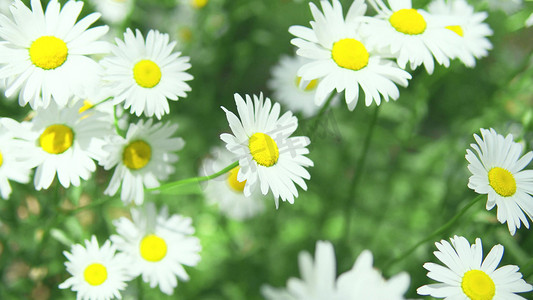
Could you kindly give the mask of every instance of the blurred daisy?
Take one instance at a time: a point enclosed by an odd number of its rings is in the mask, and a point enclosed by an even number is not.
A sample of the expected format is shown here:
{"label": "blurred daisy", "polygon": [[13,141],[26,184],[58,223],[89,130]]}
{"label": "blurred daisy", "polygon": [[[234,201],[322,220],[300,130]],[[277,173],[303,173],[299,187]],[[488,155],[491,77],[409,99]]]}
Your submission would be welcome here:
{"label": "blurred daisy", "polygon": [[224,133],[220,137],[226,144],[226,148],[238,158],[240,168],[237,174],[237,181],[242,182],[246,181],[243,192],[246,197],[250,196],[256,185],[260,185],[262,194],[266,195],[270,189],[275,197],[276,209],[279,205],[279,198],[292,204],[298,195],[295,183],[307,191],[307,186],[303,179],[310,180],[310,175],[305,167],[313,166],[313,162],[303,155],[310,153],[306,146],[310,144],[308,137],[289,137],[297,128],[297,118],[293,116],[291,112],[287,112],[280,117],[280,107],[278,103],[272,104],[269,98],[263,99],[263,95],[250,97],[246,94],[246,102],[239,94],[234,95],[240,119],[234,114],[223,107],[233,134]]}
{"label": "blurred daisy", "polygon": [[515,294],[533,290],[532,286],[524,281],[518,267],[513,265],[507,265],[496,269],[503,255],[504,249],[502,245],[495,245],[484,260],[481,241],[478,237],[475,244],[471,245],[464,237],[455,236],[451,239],[451,244],[445,240],[435,243],[438,250],[433,253],[445,266],[432,263],[425,263],[424,268],[428,270],[428,277],[439,282],[419,287],[416,292],[421,295],[429,295],[436,298],[457,299],[489,300],[526,299]]}
{"label": "blurred daisy", "polygon": [[166,180],[170,174],[174,172],[173,163],[178,162],[178,156],[172,152],[180,150],[184,145],[184,141],[180,138],[173,138],[171,137],[176,131],[179,125],[167,123],[158,123],[153,125],[151,118],[145,123],[142,119],[136,124],[130,124],[125,138],[117,135],[111,137],[104,149],[111,153],[99,162],[107,171],[116,166],[116,167],[108,187],[103,193],[111,196],[115,195],[122,183],[121,199],[126,203],[134,202],[139,205],[143,203],[144,199],[144,187],[149,188],[154,188],[159,186],[159,180]]}
{"label": "blurred daisy", "polygon": [[178,97],[186,97],[186,92],[191,90],[190,86],[184,82],[194,78],[185,71],[190,68],[189,57],[180,57],[180,52],[172,52],[177,42],[169,42],[169,36],[153,30],[149,31],[145,41],[140,31],[136,29],[136,35],[128,28],[124,34],[124,41],[115,38],[117,45],[112,47],[113,56],[101,60],[105,70],[104,80],[110,82],[110,88],[114,97],[114,104],[124,103],[124,107],[139,116],[143,113],[148,117],[155,116],[159,119],[165,114],[169,114],[169,107],[168,100],[178,101]]}
{"label": "blurred daisy", "polygon": [[300,68],[297,75],[306,81],[319,80],[317,86],[315,94],[315,104],[320,106],[334,89],[339,93],[345,90],[345,99],[349,109],[353,111],[358,101],[360,87],[364,93],[366,106],[370,106],[374,100],[378,106],[382,98],[387,102],[389,98],[396,99],[400,96],[396,84],[407,86],[411,75],[397,66],[394,62],[384,59],[367,44],[366,40],[358,32],[367,7],[363,0],[357,0],[353,2],[344,20],[341,3],[337,0],[333,0],[332,5],[327,1],[321,1],[323,13],[319,11],[315,4],[309,3],[315,21],[310,21],[312,29],[301,26],[291,26],[288,31],[298,38],[291,39],[291,43],[298,47],[297,54],[313,60]]}
{"label": "blurred daisy", "polygon": [[439,65],[449,66],[450,59],[460,55],[460,36],[453,31],[445,28],[436,21],[434,16],[423,10],[412,8],[411,0],[388,0],[390,8],[384,4],[382,0],[370,0],[369,2],[378,13],[376,17],[368,19],[368,26],[364,26],[364,34],[368,36],[368,44],[388,52],[395,56],[400,67],[404,69],[409,61],[412,70],[423,64],[428,73],[432,74],[434,70],[434,58]]}
{"label": "blurred daisy", "polygon": [[485,12],[474,12],[474,8],[468,4],[465,0],[435,0],[428,6],[428,11],[436,16],[439,16],[442,20],[442,24],[447,29],[451,30],[461,37],[462,43],[463,51],[459,51],[459,58],[467,67],[474,67],[477,59],[484,57],[488,55],[488,50],[492,49],[492,45],[487,37],[493,33],[489,26],[483,22],[489,15]]}
{"label": "blurred daisy", "polygon": [[176,276],[183,281],[188,281],[189,277],[182,265],[196,266],[200,259],[199,252],[201,248],[198,238],[191,236],[194,232],[191,219],[180,215],[168,215],[167,207],[163,207],[158,215],[154,203],[149,203],[143,208],[131,208],[132,221],[124,217],[114,221],[118,235],[112,235],[111,239],[118,249],[128,255],[132,261],[130,270],[134,276],[141,275],[144,282],[148,282],[152,288],[158,286],[163,293],[171,295],[178,284]]}
{"label": "blurred daisy", "polygon": [[501,10],[507,14],[509,16],[515,13],[523,7],[523,1],[521,0],[485,0],[490,10]]}
{"label": "blurred daisy", "polygon": [[78,244],[73,245],[70,252],[63,251],[68,260],[65,264],[67,270],[72,276],[58,286],[62,289],[70,288],[77,293],[77,299],[99,299],[104,300],[116,298],[121,299],[121,291],[126,288],[127,283],[131,278],[128,272],[129,262],[124,254],[115,254],[116,249],[108,239],[100,249],[96,237],[92,236],[91,240],[85,240],[85,246]]}
{"label": "blurred daisy", "polygon": [[[0,121],[0,194],[3,199],[8,199],[12,190],[8,180],[15,181],[21,183],[28,183],[30,172],[33,166],[28,161],[28,156],[32,155],[27,151],[32,148],[29,144],[15,138],[14,133],[23,130],[17,122],[11,119],[3,118]],[[18,130],[14,131],[9,130],[4,124],[6,123],[10,123],[9,127],[18,127]]]}
{"label": "blurred daisy", "polygon": [[272,68],[271,73],[271,79],[267,82],[268,86],[273,92],[274,97],[279,100],[280,104],[286,105],[288,109],[294,112],[301,112],[305,117],[309,117],[317,113],[320,107],[314,104],[314,97],[318,82],[318,79],[307,81],[302,81],[302,78],[297,75],[298,69],[305,64],[311,62],[310,60],[299,56],[291,56],[283,55],[277,65]]}
{"label": "blurred daisy", "polygon": [[[227,173],[221,176],[207,182],[205,188],[206,199],[212,204],[217,204],[221,212],[230,218],[238,220],[242,220],[253,217],[264,210],[264,200],[257,188],[253,191],[249,197],[246,197],[243,192],[244,188],[246,182],[238,182],[237,175],[240,167],[238,166]],[[224,168],[238,159],[224,148],[216,148],[211,151],[211,156],[205,159],[200,170],[202,176],[212,174]]]}
{"label": "blurred daisy", "polygon": [[111,124],[107,122],[96,112],[86,113],[79,113],[82,104],[80,100],[76,105],[59,108],[53,102],[45,109],[41,108],[36,111],[31,123],[23,123],[23,128],[18,128],[11,121],[9,127],[17,137],[28,142],[32,147],[27,150],[32,152],[32,164],[37,167],[34,178],[34,183],[36,190],[47,189],[54,179],[56,174],[61,185],[66,188],[71,185],[80,186],[80,179],[87,180],[96,169],[96,165],[93,159],[98,160],[105,156],[106,152],[102,150],[103,138],[111,133]]}
{"label": "blurred daisy", "polygon": [[525,26],[528,27],[529,27],[533,26],[533,13],[532,13],[525,22]]}
{"label": "blurred daisy", "polygon": [[480,129],[482,136],[474,135],[477,144],[470,144],[476,153],[467,148],[466,158],[469,163],[468,168],[472,174],[469,179],[468,187],[480,194],[488,194],[488,200],[486,206],[487,210],[491,210],[496,204],[497,208],[497,218],[503,225],[506,221],[510,232],[513,236],[522,223],[529,229],[529,224],[524,212],[531,220],[533,217],[533,170],[522,170],[533,160],[533,152],[529,152],[520,158],[524,146],[514,142],[511,133],[504,137],[492,129]]}
{"label": "blurred daisy", "polygon": [[91,0],[91,3],[96,6],[97,11],[99,11],[102,15],[102,19],[108,22],[118,24],[124,22],[127,17],[132,13],[134,5],[134,0]]}
{"label": "blurred daisy", "polygon": [[0,19],[0,37],[6,41],[0,45],[0,79],[7,79],[6,98],[20,91],[19,100],[20,105],[25,105],[29,102],[32,108],[47,107],[52,97],[61,106],[66,105],[71,96],[81,89],[85,83],[94,80],[93,76],[98,72],[98,64],[86,55],[108,52],[107,43],[97,40],[108,31],[108,26],[102,26],[86,29],[99,18],[100,14],[94,13],[87,16],[75,24],[75,22],[83,7],[83,1],[68,1],[61,10],[57,0],[50,0],[44,14],[39,0],[31,0],[31,10],[19,0],[15,0],[11,7],[13,21],[3,15]]}

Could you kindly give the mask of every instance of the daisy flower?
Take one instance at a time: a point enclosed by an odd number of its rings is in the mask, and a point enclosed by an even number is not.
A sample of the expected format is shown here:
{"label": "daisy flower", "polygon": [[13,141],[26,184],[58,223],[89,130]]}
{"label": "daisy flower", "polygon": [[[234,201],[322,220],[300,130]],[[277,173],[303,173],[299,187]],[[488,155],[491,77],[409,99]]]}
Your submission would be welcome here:
{"label": "daisy flower", "polygon": [[522,223],[529,229],[529,223],[524,213],[533,220],[533,170],[523,170],[531,161],[533,157],[533,152],[529,152],[520,158],[524,146],[513,141],[512,135],[508,134],[505,138],[492,129],[480,129],[482,137],[474,135],[477,144],[470,144],[476,153],[467,148],[466,158],[469,163],[468,168],[472,175],[469,179],[468,187],[480,194],[488,194],[488,200],[486,206],[487,210],[491,210],[496,204],[497,208],[497,218],[503,225],[506,221],[510,232],[513,236]]}
{"label": "daisy flower", "polygon": [[133,10],[134,4],[134,0],[91,0],[91,2],[102,15],[102,19],[103,19],[111,23],[118,24],[122,23],[131,13]]}
{"label": "daisy flower", "polygon": [[411,0],[388,0],[389,7],[384,4],[382,0],[370,0],[370,3],[378,13],[375,17],[367,19],[369,24],[363,28],[364,34],[368,36],[368,44],[388,52],[397,58],[397,63],[401,68],[405,68],[408,62],[413,70],[423,63],[427,73],[432,74],[434,70],[434,58],[439,65],[449,66],[450,59],[459,55],[461,41],[459,36],[455,32],[445,28],[430,14],[423,10],[412,8]]}
{"label": "daisy flower", "polygon": [[144,188],[154,188],[159,186],[159,180],[166,180],[170,174],[174,172],[173,163],[178,162],[178,156],[174,152],[184,147],[184,141],[180,138],[171,137],[178,129],[178,124],[162,123],[153,124],[151,119],[146,122],[141,120],[134,124],[130,124],[125,138],[117,135],[111,137],[104,149],[110,153],[99,162],[107,170],[116,167],[110,182],[103,194],[114,196],[122,183],[121,199],[126,203],[134,202],[139,205],[144,202]]}
{"label": "daisy flower", "polygon": [[128,274],[128,270],[129,262],[124,254],[115,254],[116,249],[108,239],[100,248],[96,236],[92,236],[91,240],[85,240],[85,246],[78,244],[72,245],[70,253],[66,251],[63,252],[68,260],[65,264],[67,270],[72,276],[58,286],[62,289],[70,288],[77,293],[77,299],[97,299],[104,300],[116,298],[121,299],[121,291],[126,288],[127,283],[131,278]]}
{"label": "daisy flower", "polygon": [[189,277],[183,266],[196,266],[200,259],[199,252],[201,248],[198,238],[191,236],[194,232],[191,219],[177,214],[168,216],[168,209],[164,206],[158,215],[154,203],[149,203],[143,208],[131,208],[132,220],[123,217],[114,221],[118,235],[112,235],[111,239],[118,249],[128,255],[132,261],[130,270],[134,276],[141,275],[144,282],[148,282],[152,288],[158,286],[163,293],[171,295],[178,284],[176,276],[183,281],[188,281]]}
{"label": "daisy flower", "polygon": [[318,112],[320,106],[314,105],[314,97],[318,82],[318,79],[307,81],[302,81],[302,78],[297,75],[299,68],[312,61],[308,59],[300,56],[291,56],[283,55],[278,64],[271,69],[271,79],[266,83],[273,92],[274,97],[282,104],[287,106],[292,112],[300,112],[306,117],[310,117]]}
{"label": "daisy flower", "polygon": [[110,83],[110,89],[114,96],[114,104],[124,103],[124,107],[139,116],[143,113],[148,117],[155,116],[159,119],[165,114],[169,114],[169,107],[168,100],[178,101],[178,97],[186,97],[186,92],[191,91],[190,86],[184,81],[193,80],[192,76],[185,71],[190,68],[189,57],[180,57],[180,52],[172,52],[177,42],[169,42],[169,36],[153,30],[149,31],[145,41],[142,34],[138,29],[135,34],[128,28],[124,34],[124,40],[115,39],[117,45],[111,48],[113,56],[103,59],[101,63],[105,70],[103,79]]}
{"label": "daisy flower", "polygon": [[33,166],[28,162],[28,149],[31,149],[31,145],[15,138],[14,132],[10,130],[3,124],[7,123],[11,123],[10,127],[15,127],[17,128],[16,132],[23,130],[17,122],[11,119],[5,118],[0,119],[0,194],[3,199],[8,199],[12,190],[8,180],[12,180],[21,183],[28,183],[30,172]]}
{"label": "daisy flower", "polygon": [[[221,176],[207,182],[205,188],[206,199],[212,204],[217,204],[221,212],[230,218],[238,220],[242,220],[253,217],[264,210],[264,203],[263,198],[257,189],[252,192],[251,196],[247,197],[243,194],[244,187],[246,182],[238,182],[237,175],[240,167],[238,166],[227,173]],[[238,159],[224,148],[217,148],[211,150],[211,155],[203,161],[200,171],[202,176],[212,174],[222,169]]]}
{"label": "daisy flower", "polygon": [[107,43],[97,40],[108,31],[108,26],[101,26],[89,29],[87,28],[98,19],[101,14],[95,13],[91,14],[76,23],[83,6],[83,1],[68,1],[61,10],[57,0],[51,0],[44,13],[39,0],[31,0],[31,10],[19,0],[15,0],[11,7],[12,20],[0,14],[0,38],[6,41],[0,45],[0,79],[7,79],[6,97],[10,97],[19,91],[19,103],[23,106],[29,102],[32,108],[47,107],[52,97],[59,106],[64,106],[67,102],[86,82],[94,80],[93,76],[98,72],[98,64],[87,56],[89,55],[108,52]]}
{"label": "daisy flower", "polygon": [[98,112],[89,112],[79,113],[82,104],[80,100],[76,105],[59,108],[53,101],[46,109],[42,108],[36,110],[35,115],[31,122],[22,123],[22,128],[17,128],[13,122],[7,124],[14,135],[32,145],[28,150],[32,154],[31,163],[37,167],[34,178],[34,183],[36,190],[47,189],[54,179],[56,174],[61,185],[66,188],[71,185],[80,186],[80,179],[87,180],[96,169],[96,165],[93,159],[98,160],[107,154],[102,148],[104,143],[103,138],[111,133],[111,124],[103,119]]}
{"label": "daisy flower", "polygon": [[459,58],[467,67],[474,67],[477,59],[484,57],[488,55],[488,50],[492,49],[492,45],[487,37],[493,33],[489,26],[483,22],[489,15],[485,12],[474,12],[474,8],[468,4],[465,0],[448,0],[446,3],[445,0],[435,0],[428,6],[428,11],[433,14],[442,18],[442,24],[445,28],[454,32],[461,37],[463,50],[459,52]]}
{"label": "daisy flower", "polygon": [[411,75],[400,68],[392,61],[382,58],[360,33],[361,23],[367,7],[363,0],[355,0],[352,4],[345,19],[343,15],[342,6],[338,0],[333,0],[331,5],[328,1],[321,1],[323,13],[313,3],[309,3],[314,20],[310,22],[312,29],[301,26],[291,26],[288,31],[298,38],[291,39],[291,43],[298,47],[297,54],[313,60],[300,68],[297,75],[306,81],[319,80],[315,94],[315,103],[320,106],[334,89],[339,92],[345,91],[345,99],[349,109],[353,111],[358,101],[360,87],[364,93],[366,106],[370,106],[374,100],[378,106],[382,98],[387,102],[389,98],[396,99],[400,96],[397,85],[407,86]]}
{"label": "daisy flower", "polygon": [[504,249],[502,245],[495,245],[484,260],[481,240],[477,238],[475,244],[471,245],[464,237],[456,236],[451,239],[451,244],[445,240],[435,243],[438,250],[433,253],[445,266],[429,262],[424,264],[424,268],[429,271],[427,277],[440,282],[419,287],[416,292],[421,295],[429,295],[436,298],[456,299],[491,300],[525,299],[515,294],[533,290],[532,286],[524,281],[518,267],[514,265],[507,265],[496,269],[503,255]]}
{"label": "daisy flower", "polygon": [[269,98],[263,99],[263,95],[250,97],[246,94],[246,102],[240,95],[234,94],[235,101],[240,119],[234,114],[223,107],[233,134],[224,133],[220,137],[226,144],[226,148],[238,158],[240,168],[237,174],[237,181],[242,182],[246,181],[243,192],[246,197],[250,196],[256,185],[260,185],[262,194],[266,195],[270,189],[275,197],[276,209],[279,205],[279,198],[292,204],[298,195],[295,183],[307,191],[307,186],[303,179],[310,180],[310,175],[305,167],[313,166],[313,162],[303,155],[310,153],[306,147],[311,143],[307,137],[289,137],[297,128],[297,118],[293,116],[291,112],[287,112],[280,117],[280,107],[278,103],[272,104]]}

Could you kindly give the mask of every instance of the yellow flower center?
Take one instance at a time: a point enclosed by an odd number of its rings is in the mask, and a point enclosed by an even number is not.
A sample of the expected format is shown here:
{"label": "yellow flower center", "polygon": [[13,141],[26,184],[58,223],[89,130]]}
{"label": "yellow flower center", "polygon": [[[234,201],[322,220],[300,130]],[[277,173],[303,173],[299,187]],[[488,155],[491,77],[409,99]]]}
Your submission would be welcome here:
{"label": "yellow flower center", "polygon": [[504,197],[509,197],[515,194],[517,188],[515,180],[513,176],[508,170],[498,167],[494,167],[488,172],[489,184],[498,194]]}
{"label": "yellow flower center", "polygon": [[241,167],[237,166],[229,171],[229,177],[228,175],[227,181],[228,185],[235,191],[239,192],[243,192],[246,181],[245,179],[243,182],[238,181],[237,179],[237,175],[240,168]]}
{"label": "yellow flower center", "polygon": [[394,28],[399,32],[406,34],[412,35],[416,35],[420,34],[424,32],[427,26],[427,24],[423,16],[415,9],[400,9],[392,14],[392,15],[389,19],[389,21]]}
{"label": "yellow flower center", "polygon": [[167,250],[167,244],[163,239],[156,235],[152,234],[145,236],[142,240],[140,244],[140,253],[142,258],[148,261],[153,262],[157,262],[161,260],[166,256]]}
{"label": "yellow flower center", "polygon": [[462,37],[464,37],[464,32],[461,26],[457,25],[449,25],[451,26],[446,26],[445,28],[450,30],[454,32],[458,35]]}
{"label": "yellow flower center", "polygon": [[3,164],[3,157],[1,151],[0,154],[0,168]]}
{"label": "yellow flower center", "polygon": [[74,137],[74,134],[71,128],[61,124],[55,124],[47,127],[44,131],[39,138],[39,143],[42,149],[47,152],[51,154],[60,154],[64,152],[72,146]]}
{"label": "yellow flower center", "polygon": [[80,108],[78,112],[81,114],[82,113],[93,107],[93,104],[88,100],[84,100],[83,102],[83,106],[81,107]]}
{"label": "yellow flower center", "polygon": [[[304,89],[306,92],[312,91],[316,89],[318,83],[318,79],[313,79],[315,80],[311,80]],[[300,87],[300,83],[302,79],[299,75],[296,79],[296,86],[299,87]]]}
{"label": "yellow flower center", "polygon": [[123,161],[124,165],[130,169],[137,170],[142,168],[147,165],[151,158],[151,149],[150,145],[145,142],[141,140],[137,140],[129,143],[124,149],[123,154]]}
{"label": "yellow flower center", "polygon": [[340,67],[357,71],[367,66],[369,59],[369,54],[364,45],[359,41],[355,39],[348,38],[337,41],[333,44],[332,53],[332,58]]}
{"label": "yellow flower center", "polygon": [[250,137],[249,142],[249,149],[251,154],[253,158],[258,164],[262,166],[269,167],[273,166],[278,160],[279,156],[279,151],[278,147],[276,143],[269,135],[262,133],[255,133]]}
{"label": "yellow flower center", "polygon": [[203,8],[208,2],[208,0],[191,0],[191,5],[196,8]]}
{"label": "yellow flower center", "polygon": [[142,87],[147,88],[152,88],[157,85],[160,81],[162,76],[161,71],[158,65],[154,62],[150,60],[141,60],[134,65],[133,72],[133,76],[137,84]]}
{"label": "yellow flower center", "polygon": [[94,263],[85,268],[84,273],[83,273],[85,281],[91,285],[96,286],[100,285],[106,281],[107,277],[107,270],[105,266],[99,263]]}
{"label": "yellow flower center", "polygon": [[30,59],[34,65],[43,69],[48,70],[54,69],[62,65],[66,61],[68,54],[68,49],[66,43],[62,40],[56,37],[52,36],[42,36],[33,42],[30,47],[29,50]]}
{"label": "yellow flower center", "polygon": [[495,292],[495,285],[492,279],[484,272],[480,270],[470,270],[465,273],[461,283],[461,287],[464,293],[472,300],[490,300],[494,298]]}

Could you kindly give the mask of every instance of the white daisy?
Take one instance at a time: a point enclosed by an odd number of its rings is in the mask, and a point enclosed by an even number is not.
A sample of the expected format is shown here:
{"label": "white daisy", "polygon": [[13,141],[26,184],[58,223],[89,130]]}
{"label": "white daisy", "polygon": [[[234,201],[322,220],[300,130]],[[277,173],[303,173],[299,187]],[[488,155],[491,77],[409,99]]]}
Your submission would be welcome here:
{"label": "white daisy", "polygon": [[533,152],[529,152],[520,158],[523,148],[521,144],[514,142],[511,133],[504,137],[491,128],[490,130],[480,129],[482,136],[474,135],[477,144],[470,144],[477,154],[467,149],[466,159],[469,163],[468,168],[472,174],[469,180],[468,187],[480,194],[488,194],[488,200],[486,206],[487,210],[491,210],[496,204],[497,208],[497,218],[503,225],[506,221],[510,232],[513,236],[522,223],[529,229],[529,223],[524,213],[533,220],[533,170],[522,170],[533,160]]}
{"label": "white daisy", "polygon": [[19,0],[15,0],[11,7],[13,21],[4,15],[0,15],[0,37],[6,41],[0,45],[0,79],[7,79],[6,98],[19,91],[19,103],[24,106],[29,102],[33,109],[42,106],[47,107],[52,97],[61,106],[66,105],[67,101],[87,82],[93,80],[98,71],[98,64],[86,55],[108,52],[108,44],[97,40],[108,31],[108,26],[102,26],[86,29],[99,18],[100,14],[96,13],[90,14],[77,23],[75,22],[83,7],[83,1],[68,1],[61,10],[57,0],[51,0],[44,13],[39,0],[31,0],[31,10]]}
{"label": "white daisy", "polygon": [[318,82],[318,78],[311,81],[302,81],[302,78],[297,75],[299,68],[312,61],[308,59],[300,56],[291,56],[283,55],[277,65],[272,68],[271,73],[271,79],[266,83],[273,92],[274,97],[282,104],[287,106],[289,110],[296,112],[300,112],[306,117],[310,117],[318,112],[320,106],[314,105],[314,98],[316,89]]}
{"label": "white daisy", "polygon": [[405,68],[409,61],[412,70],[423,64],[428,73],[432,74],[434,70],[434,58],[439,65],[449,66],[450,59],[459,55],[461,42],[460,37],[454,32],[441,26],[432,15],[421,9],[412,9],[411,0],[388,0],[389,7],[384,4],[382,0],[369,0],[378,13],[376,17],[368,19],[368,26],[364,26],[364,34],[368,36],[368,44],[388,52],[397,58],[398,66]]}
{"label": "white daisy", "polygon": [[484,260],[481,240],[478,237],[472,246],[464,237],[456,236],[451,239],[451,244],[445,240],[435,243],[438,250],[433,253],[445,266],[432,263],[425,263],[424,268],[428,270],[428,277],[439,282],[419,287],[416,292],[421,295],[429,295],[436,298],[455,299],[491,300],[526,299],[515,294],[533,290],[532,286],[524,281],[518,267],[513,265],[507,265],[496,269],[503,255],[504,249],[502,245],[495,245]]}
{"label": "white daisy", "polygon": [[[21,183],[28,183],[29,181],[30,172],[33,166],[29,161],[29,155],[28,150],[32,148],[29,144],[17,139],[14,133],[24,130],[16,121],[6,118],[2,118],[0,121],[0,194],[3,199],[8,199],[12,190],[8,180],[15,181]],[[8,129],[8,127],[14,127],[18,129],[14,131]],[[6,123],[10,123],[12,125],[5,126]]]}
{"label": "white daisy", "polygon": [[430,13],[440,17],[442,21],[442,25],[446,28],[454,32],[461,37],[463,50],[459,52],[459,58],[467,67],[474,67],[477,59],[484,57],[488,55],[488,50],[492,49],[492,45],[487,37],[493,33],[489,26],[483,22],[489,15],[485,12],[474,12],[474,8],[468,4],[465,0],[435,0],[427,7]]}
{"label": "white daisy", "polygon": [[93,299],[104,300],[117,298],[121,300],[121,291],[127,287],[126,281],[131,279],[128,270],[130,263],[124,254],[115,254],[116,249],[108,239],[100,248],[96,236],[92,236],[91,240],[85,240],[85,246],[78,244],[72,245],[70,253],[65,251],[63,252],[68,260],[65,264],[67,270],[72,276],[58,286],[62,289],[70,288],[77,293],[76,299],[88,300]]}
{"label": "white daisy", "polygon": [[34,179],[35,190],[47,189],[54,179],[56,174],[61,185],[67,188],[71,185],[80,186],[80,179],[87,180],[96,169],[93,159],[98,160],[107,154],[102,148],[104,142],[103,138],[111,133],[111,124],[101,117],[98,112],[90,112],[78,113],[83,103],[79,102],[72,106],[68,106],[60,109],[53,101],[46,109],[41,108],[35,111],[35,115],[31,122],[22,123],[23,128],[18,128],[10,122],[9,128],[19,138],[28,142],[32,146],[29,150],[32,156],[32,164],[37,167]]}
{"label": "white daisy", "polygon": [[102,19],[115,24],[120,24],[132,13],[134,6],[134,0],[90,0],[95,5],[97,10],[102,14]]}
{"label": "white daisy", "polygon": [[159,119],[165,114],[169,114],[169,107],[168,100],[178,101],[178,97],[186,97],[186,92],[191,90],[190,86],[184,82],[194,78],[185,71],[190,68],[189,57],[180,57],[180,52],[172,52],[177,42],[169,42],[169,36],[153,30],[149,31],[145,41],[141,32],[137,29],[135,34],[128,28],[124,34],[124,41],[115,38],[117,45],[112,47],[112,52],[114,56],[106,58],[101,62],[105,69],[104,80],[109,81],[111,90],[114,96],[114,104],[124,103],[124,107],[139,116],[143,113],[150,117],[154,115]]}
{"label": "white daisy", "polygon": [[[264,199],[257,189],[252,192],[251,196],[247,197],[243,194],[244,187],[246,182],[239,182],[236,177],[240,168],[241,167],[237,166],[227,173],[221,176],[206,182],[205,189],[206,198],[212,204],[217,204],[221,212],[230,218],[238,220],[242,220],[253,217],[264,210]],[[201,175],[203,176],[212,174],[224,168],[238,159],[224,148],[216,148],[211,151],[211,155],[203,161],[200,171]]]}
{"label": "white daisy", "polygon": [[297,54],[312,59],[312,62],[306,64],[299,69],[298,74],[304,80],[308,81],[319,79],[315,95],[315,103],[320,106],[331,92],[336,89],[339,93],[345,90],[345,97],[349,110],[353,110],[358,102],[360,87],[364,93],[366,106],[370,106],[374,100],[378,106],[382,98],[387,102],[389,98],[396,99],[400,96],[396,84],[407,86],[411,75],[398,67],[395,63],[381,57],[374,49],[368,45],[366,40],[359,32],[367,7],[363,0],[356,0],[352,3],[345,20],[343,16],[342,7],[338,0],[333,0],[331,5],[328,1],[321,1],[323,13],[312,3],[309,3],[314,20],[310,22],[312,29],[301,26],[291,26],[288,31],[299,38],[291,39],[291,43],[298,47]]}
{"label": "white daisy", "polygon": [[240,119],[234,114],[223,107],[233,134],[224,133],[220,137],[226,144],[226,148],[238,157],[240,169],[237,175],[237,180],[241,182],[246,181],[243,192],[248,198],[256,185],[260,185],[262,194],[266,195],[270,189],[275,197],[276,209],[279,204],[279,196],[282,200],[294,204],[294,198],[299,195],[294,182],[306,191],[307,186],[303,179],[310,180],[310,175],[305,167],[313,166],[313,162],[303,155],[310,153],[306,146],[310,144],[308,137],[289,137],[297,128],[297,118],[293,116],[291,112],[287,112],[280,117],[280,107],[278,103],[272,104],[269,98],[263,99],[263,95],[250,97],[246,94],[246,103],[240,95],[235,94],[235,100]]}
{"label": "white daisy", "polygon": [[158,215],[154,203],[149,203],[143,208],[131,208],[132,221],[124,217],[114,221],[118,235],[112,235],[111,239],[118,249],[128,255],[132,261],[130,270],[134,276],[141,275],[144,282],[148,282],[152,288],[158,286],[163,293],[171,295],[177,284],[176,276],[183,281],[188,281],[189,277],[183,266],[196,266],[200,259],[199,252],[201,248],[198,238],[191,236],[195,231],[191,225],[192,219],[174,214],[169,217],[167,208],[163,207]]}
{"label": "white daisy", "polygon": [[526,18],[525,25],[526,27],[530,27],[533,26],[533,13],[531,14],[530,15],[527,19]]}
{"label": "white daisy", "polygon": [[133,202],[137,204],[142,204],[144,200],[144,188],[154,188],[159,186],[159,181],[167,179],[174,171],[173,163],[178,162],[178,157],[174,152],[183,148],[184,142],[181,138],[171,137],[178,128],[178,124],[162,123],[153,124],[151,118],[146,123],[142,120],[130,125],[125,138],[117,135],[111,137],[104,149],[111,153],[99,162],[107,171],[116,166],[110,182],[104,194],[114,196],[122,183],[121,199],[126,203]]}

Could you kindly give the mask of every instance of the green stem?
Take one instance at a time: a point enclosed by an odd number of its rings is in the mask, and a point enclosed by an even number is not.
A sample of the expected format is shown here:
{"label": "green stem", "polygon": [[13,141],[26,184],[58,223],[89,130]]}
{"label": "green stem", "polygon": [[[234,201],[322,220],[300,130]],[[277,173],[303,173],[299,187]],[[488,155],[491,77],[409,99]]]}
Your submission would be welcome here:
{"label": "green stem", "polygon": [[338,93],[332,92],[329,97],[323,105],[318,113],[313,119],[313,121],[310,127],[310,135],[314,134],[319,124],[321,119],[328,109],[332,101]]}
{"label": "green stem", "polygon": [[88,109],[93,109],[100,105],[101,104],[102,104],[113,98],[114,97],[109,97],[95,104]]}
{"label": "green stem", "polygon": [[119,126],[118,122],[119,122],[117,115],[117,107],[116,105],[113,109],[114,115],[114,125],[116,133],[121,136],[124,136],[122,131]]}
{"label": "green stem", "polygon": [[370,146],[373,134],[378,117],[379,113],[379,106],[376,106],[374,112],[372,116],[371,123],[369,127],[364,141],[363,148],[356,165],[356,172],[352,178],[350,183],[349,188],[345,202],[345,208],[344,212],[345,214],[344,221],[345,219],[344,234],[345,238],[348,239],[350,235],[350,227],[352,214],[351,213],[352,208],[355,201],[353,201],[354,196],[362,177],[366,160]]}
{"label": "green stem", "polygon": [[457,214],[445,224],[426,237],[398,256],[387,263],[385,268],[389,268],[391,266],[407,257],[415,251],[419,247],[427,242],[432,241],[436,238],[439,237],[454,225],[469,209],[482,199],[486,197],[486,195],[479,195],[472,200]]}
{"label": "green stem", "polygon": [[194,183],[198,183],[203,181],[207,181],[218,177],[228,172],[239,165],[239,161],[236,161],[218,172],[215,173],[211,175],[196,177],[180,180],[163,185],[159,186],[159,187],[147,189],[149,191],[155,191],[168,189],[180,186]]}

